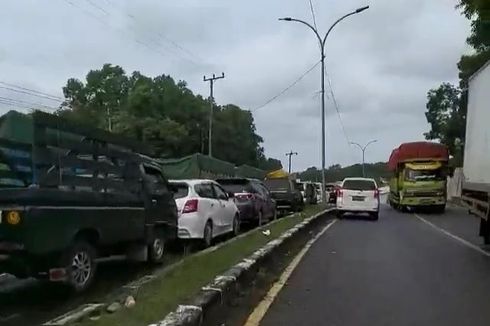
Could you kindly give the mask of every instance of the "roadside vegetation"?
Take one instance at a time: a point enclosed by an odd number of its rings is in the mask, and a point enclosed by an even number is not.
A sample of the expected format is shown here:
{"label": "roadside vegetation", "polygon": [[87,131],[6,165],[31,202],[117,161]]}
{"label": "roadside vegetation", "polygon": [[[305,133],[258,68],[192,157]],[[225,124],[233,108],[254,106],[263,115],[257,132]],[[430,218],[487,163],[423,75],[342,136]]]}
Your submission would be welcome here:
{"label": "roadside vegetation", "polygon": [[[202,254],[190,255],[174,268],[170,267],[167,273],[144,286],[140,289],[136,298],[136,305],[132,308],[126,308],[113,314],[104,314],[96,321],[88,320],[76,325],[91,326],[99,326],[120,325],[124,326],[145,325],[162,319],[179,304],[190,298],[217,276],[270,241],[278,237],[285,231],[307,218],[324,209],[323,205],[307,206],[303,212],[282,218],[273,223],[265,225],[250,232],[245,236],[220,247],[216,250]],[[270,230],[270,235],[263,235],[263,230]]]}

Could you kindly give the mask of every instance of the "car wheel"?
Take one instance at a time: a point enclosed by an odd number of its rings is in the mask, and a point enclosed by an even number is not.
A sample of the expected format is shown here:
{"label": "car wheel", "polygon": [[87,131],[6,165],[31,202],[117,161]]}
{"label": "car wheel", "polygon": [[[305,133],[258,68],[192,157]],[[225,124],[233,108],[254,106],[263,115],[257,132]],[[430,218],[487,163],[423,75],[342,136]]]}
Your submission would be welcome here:
{"label": "car wheel", "polygon": [[238,215],[235,215],[234,219],[233,220],[233,236],[235,236],[239,235],[240,231],[240,220]]}
{"label": "car wheel", "polygon": [[96,251],[94,247],[86,241],[77,240],[65,254],[62,262],[66,269],[67,273],[67,278],[65,282],[70,288],[77,292],[81,292],[89,287],[93,280],[97,266],[95,261],[96,255]]}
{"label": "car wheel", "polygon": [[148,254],[149,262],[156,264],[162,264],[165,257],[165,240],[163,235],[163,231],[157,230],[157,233],[151,245],[148,246]]}
{"label": "car wheel", "polygon": [[206,248],[210,247],[212,245],[213,237],[213,230],[212,223],[209,221],[208,221],[204,229],[203,236],[203,243]]}
{"label": "car wheel", "polygon": [[377,221],[379,218],[379,212],[373,212],[375,213],[370,213],[371,219],[375,221]]}

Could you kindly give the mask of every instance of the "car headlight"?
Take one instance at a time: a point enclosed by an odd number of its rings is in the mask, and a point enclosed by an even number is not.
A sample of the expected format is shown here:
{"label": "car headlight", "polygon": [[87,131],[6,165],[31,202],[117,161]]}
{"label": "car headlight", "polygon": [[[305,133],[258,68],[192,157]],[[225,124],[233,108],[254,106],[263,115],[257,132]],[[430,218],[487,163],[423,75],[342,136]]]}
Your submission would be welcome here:
{"label": "car headlight", "polygon": [[21,221],[21,216],[19,212],[17,211],[5,211],[4,210],[3,215],[7,224],[14,225],[18,225]]}

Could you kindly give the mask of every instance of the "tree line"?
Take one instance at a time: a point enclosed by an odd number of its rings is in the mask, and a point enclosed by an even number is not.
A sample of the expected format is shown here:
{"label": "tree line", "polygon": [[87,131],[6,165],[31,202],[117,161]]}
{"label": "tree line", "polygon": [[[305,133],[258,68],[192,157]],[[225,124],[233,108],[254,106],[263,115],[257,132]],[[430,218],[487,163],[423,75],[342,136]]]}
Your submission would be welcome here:
{"label": "tree line", "polygon": [[453,164],[457,166],[461,166],[463,162],[464,144],[465,137],[468,91],[468,79],[490,59],[490,1],[486,0],[460,0],[456,8],[462,11],[462,14],[471,21],[471,32],[466,41],[474,49],[473,53],[466,55],[462,55],[457,65],[459,72],[459,85],[454,85],[450,83],[442,83],[439,87],[429,90],[427,95],[426,118],[430,125],[430,131],[424,134],[427,140],[439,140],[448,147],[450,152],[453,156]]}
{"label": "tree line", "polygon": [[[65,101],[58,113],[65,118],[75,120],[80,123],[104,129],[150,144],[157,157],[177,158],[196,153],[207,154],[210,102],[201,96],[192,92],[185,81],[176,81],[170,76],[162,74],[156,77],[148,77],[136,71],[129,75],[119,65],[105,64],[102,68],[89,71],[84,81],[74,78],[69,79],[63,89]],[[232,104],[220,106],[214,103],[213,136],[213,157],[240,165],[245,164],[269,171],[283,167],[279,160],[264,157],[263,138],[257,133],[252,113]]]}
{"label": "tree line", "polygon": [[[332,182],[341,181],[347,177],[362,177],[362,164],[356,164],[344,167],[338,164],[333,164],[325,170],[325,174],[326,182]],[[391,175],[387,167],[387,163],[383,162],[376,163],[365,163],[365,171],[366,177],[375,178],[378,182],[389,179]],[[305,181],[321,182],[321,169],[317,169],[316,167],[311,167],[300,173],[299,172],[298,178]]]}

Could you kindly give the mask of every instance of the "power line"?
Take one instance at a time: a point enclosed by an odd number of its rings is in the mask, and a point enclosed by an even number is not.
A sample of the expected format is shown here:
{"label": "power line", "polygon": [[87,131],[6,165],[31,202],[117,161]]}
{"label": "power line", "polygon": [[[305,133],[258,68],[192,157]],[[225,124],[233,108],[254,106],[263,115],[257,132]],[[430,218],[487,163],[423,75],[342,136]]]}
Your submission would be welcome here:
{"label": "power line", "polygon": [[92,1],[90,0],[84,0],[88,3],[93,7],[100,11],[101,12],[106,15],[109,15],[109,13],[103,8]]}
{"label": "power line", "polygon": [[309,0],[310,11],[311,11],[312,16],[315,29],[317,29],[316,18],[314,10],[314,6],[313,5],[312,0]]}
{"label": "power line", "polygon": [[[84,8],[77,5],[71,1],[69,0],[64,0],[64,1],[72,6],[77,9],[81,11],[87,15],[95,19],[102,24],[109,28],[118,32],[123,35],[127,36],[124,32],[123,30],[116,28],[109,24],[98,16],[93,14],[92,12],[87,10]],[[134,38],[131,39],[136,43],[140,45],[142,45],[151,51],[164,57],[166,56],[164,53],[142,41],[134,37]]]}
{"label": "power line", "polygon": [[281,96],[298,83],[307,75],[319,65],[321,61],[318,61],[310,68],[304,73],[299,77],[291,84],[276,95],[271,98],[261,105],[252,110],[251,111],[251,112],[255,112],[269,104]]}
{"label": "power line", "polygon": [[15,104],[23,105],[27,105],[39,107],[43,107],[47,109],[57,110],[59,108],[54,107],[39,103],[26,101],[12,98],[4,97],[0,96],[0,100],[1,100],[4,102],[9,102]]}
{"label": "power line", "polygon": [[349,138],[347,134],[346,129],[341,116],[339,108],[333,89],[330,77],[325,67],[325,75],[326,73],[329,88],[332,99],[341,127],[342,131],[347,142],[349,145],[350,141]]}
{"label": "power line", "polygon": [[[153,32],[158,38],[164,42],[169,43],[174,47],[179,50],[184,54],[188,54],[186,55],[192,57],[200,61],[204,61],[193,53],[179,44],[175,41],[167,37],[159,32]],[[121,13],[125,15],[135,24],[138,22],[135,16],[129,13],[125,12],[122,7],[109,0],[105,0],[108,4]],[[189,58],[180,57],[177,53],[173,52],[173,54],[192,63],[197,66],[198,64],[194,61]],[[155,39],[153,42],[155,42],[157,46],[164,46]],[[170,50],[170,47],[165,49]],[[135,31],[134,27],[132,31]],[[87,0],[85,1],[91,1]]]}
{"label": "power line", "polygon": [[57,102],[62,102],[62,100],[54,99],[49,96],[42,95],[22,90],[16,89],[9,87],[0,86],[0,89],[4,89],[10,91],[22,94],[24,94],[32,96],[49,100]]}
{"label": "power line", "polygon": [[8,83],[0,81],[0,84],[15,88],[22,90],[40,95],[53,98],[53,100],[65,101],[64,100],[64,99],[58,96],[47,93],[46,93],[32,89],[31,89],[13,84]]}

